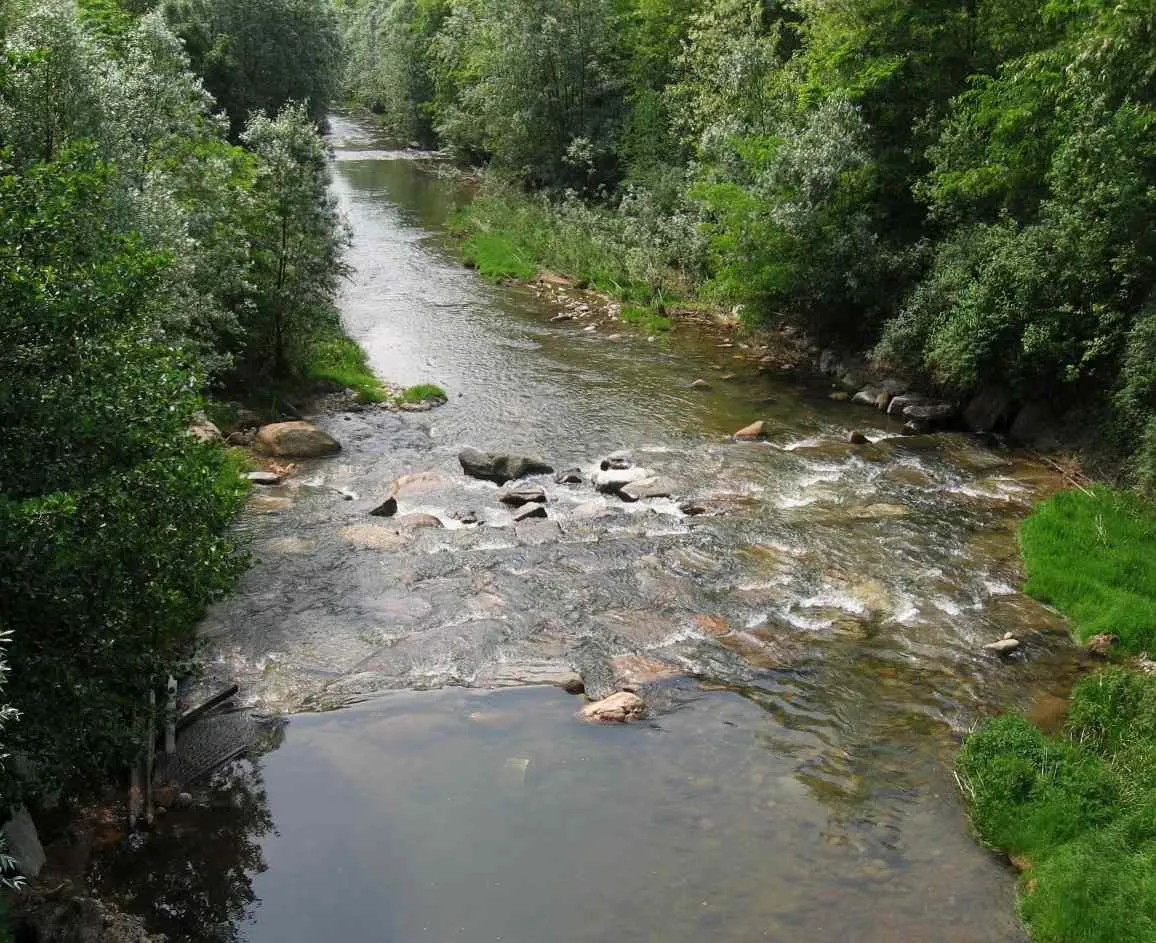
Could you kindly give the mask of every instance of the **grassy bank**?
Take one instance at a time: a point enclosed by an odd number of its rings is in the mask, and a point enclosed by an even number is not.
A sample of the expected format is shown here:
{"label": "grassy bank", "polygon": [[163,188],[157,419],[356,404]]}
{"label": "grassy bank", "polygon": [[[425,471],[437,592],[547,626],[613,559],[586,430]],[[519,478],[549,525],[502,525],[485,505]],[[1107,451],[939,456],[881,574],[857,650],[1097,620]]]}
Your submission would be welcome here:
{"label": "grassy bank", "polygon": [[[1020,913],[1037,941],[1108,943],[1156,940],[1156,696],[1156,678],[1118,665],[1082,680],[1073,691],[1067,723],[1060,737],[1047,737],[1020,715],[1010,714],[988,722],[969,737],[958,759],[958,771],[977,834],[987,844],[1008,853],[1022,870]],[[1118,636],[1123,653],[1146,652],[1156,639],[1156,506],[1132,494],[1100,488],[1062,493],[1041,505],[1022,527],[1021,541],[1028,577],[1026,591],[1066,613],[1080,642],[1103,632]]]}
{"label": "grassy bank", "polygon": [[466,260],[488,279],[530,281],[545,271],[567,275],[582,286],[625,302],[624,319],[652,331],[670,328],[665,314],[669,307],[696,304],[696,284],[687,267],[678,264],[686,254],[685,239],[678,234],[678,227],[654,211],[627,204],[614,207],[595,207],[573,199],[550,200],[541,195],[530,195],[490,177],[474,200],[454,217],[451,229],[460,237]]}

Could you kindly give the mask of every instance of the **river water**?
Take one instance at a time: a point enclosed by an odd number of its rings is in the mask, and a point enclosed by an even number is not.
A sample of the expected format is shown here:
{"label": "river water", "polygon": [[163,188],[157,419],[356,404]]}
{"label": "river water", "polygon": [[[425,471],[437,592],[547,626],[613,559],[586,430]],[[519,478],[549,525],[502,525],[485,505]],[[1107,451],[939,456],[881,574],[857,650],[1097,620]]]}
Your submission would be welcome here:
{"label": "river water", "polygon": [[[237,678],[255,710],[291,716],[269,734],[265,752],[219,776],[201,807],[170,813],[153,837],[102,859],[97,881],[178,939],[220,941],[421,941],[986,940],[1018,940],[1010,869],[970,841],[950,764],[960,736],[982,715],[1063,694],[1076,662],[1058,617],[1021,594],[1014,528],[1032,503],[1061,483],[1029,457],[991,449],[963,435],[905,438],[884,416],[761,371],[730,334],[692,324],[655,340],[620,324],[550,320],[557,309],[526,288],[487,285],[452,255],[443,227],[464,194],[430,156],[388,149],[367,125],[334,119],[335,189],[355,233],[342,315],[382,376],[406,384],[434,381],[449,393],[449,404],[429,413],[356,412],[319,418],[345,446],[338,458],[300,466],[284,486],[255,495],[242,525],[256,558],[237,595],[213,610],[204,627],[220,676]],[[688,519],[671,499],[630,504],[545,478],[550,521],[514,525],[491,485],[462,476],[455,457],[462,446],[528,453],[589,472],[606,453],[624,448],[712,512]],[[628,727],[590,727],[574,718],[583,701],[549,684],[577,670],[594,696],[631,684],[648,700],[648,720]],[[435,514],[447,526],[407,531],[367,514],[403,475],[401,511]],[[1026,641],[1023,652],[1004,662],[980,649],[1010,630]],[[732,444],[728,434],[759,417],[774,430],[767,443]],[[873,446],[846,445],[850,428],[865,431]],[[483,523],[464,527],[453,515],[472,510]]]}

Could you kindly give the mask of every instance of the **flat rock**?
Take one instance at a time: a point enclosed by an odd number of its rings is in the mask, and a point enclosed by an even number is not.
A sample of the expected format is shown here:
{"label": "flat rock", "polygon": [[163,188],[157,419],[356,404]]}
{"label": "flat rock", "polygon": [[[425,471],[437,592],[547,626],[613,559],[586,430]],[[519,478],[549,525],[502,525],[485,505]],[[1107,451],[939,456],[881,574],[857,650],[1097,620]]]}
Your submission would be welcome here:
{"label": "flat rock", "polygon": [[545,519],[549,517],[546,508],[540,504],[527,504],[514,514],[514,519],[515,523],[538,519]]}
{"label": "flat rock", "polygon": [[303,421],[293,421],[271,424],[261,427],[256,436],[254,443],[255,450],[268,455],[287,458],[316,458],[335,454],[341,450],[340,444],[328,434],[311,423]]}
{"label": "flat rock", "polygon": [[903,409],[902,417],[909,421],[930,422],[930,423],[943,422],[953,419],[957,414],[957,409],[953,404],[938,402],[940,403],[925,403],[910,405]]}
{"label": "flat rock", "polygon": [[274,472],[268,471],[251,471],[246,474],[246,479],[250,482],[256,485],[267,486],[272,486],[280,484],[282,480],[282,476]]}
{"label": "flat rock", "polygon": [[409,513],[395,519],[394,525],[399,528],[406,529],[441,528],[443,525],[440,519],[433,515],[425,513]]}
{"label": "flat rock", "polygon": [[733,438],[737,441],[752,441],[766,438],[768,433],[769,426],[765,420],[759,420],[735,432]]}
{"label": "flat rock", "polygon": [[619,490],[619,497],[628,502],[636,502],[640,500],[658,498],[666,498],[671,496],[674,486],[671,481],[660,476],[653,476],[628,483]]}
{"label": "flat rock", "polygon": [[635,467],[626,469],[601,471],[595,476],[594,483],[597,491],[606,494],[619,494],[626,485],[652,477],[650,472],[644,469]]}
{"label": "flat rock", "polygon": [[514,507],[521,507],[528,504],[544,504],[547,500],[545,492],[542,488],[526,486],[519,486],[508,490],[499,495],[499,502]]}
{"label": "flat rock", "polygon": [[519,455],[486,453],[476,449],[467,447],[460,452],[459,461],[464,473],[472,477],[501,484],[530,475],[552,473],[555,469],[538,459]]}
{"label": "flat rock", "polygon": [[582,715],[586,720],[597,723],[625,723],[642,717],[645,712],[645,702],[637,695],[630,692],[621,691],[583,708]]}

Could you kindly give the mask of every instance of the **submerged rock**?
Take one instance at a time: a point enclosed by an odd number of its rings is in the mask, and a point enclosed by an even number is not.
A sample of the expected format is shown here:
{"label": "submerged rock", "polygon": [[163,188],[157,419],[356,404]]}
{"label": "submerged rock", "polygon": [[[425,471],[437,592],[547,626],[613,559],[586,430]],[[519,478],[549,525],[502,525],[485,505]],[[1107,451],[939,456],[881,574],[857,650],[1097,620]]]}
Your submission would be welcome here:
{"label": "submerged rock", "polygon": [[499,502],[514,507],[521,507],[531,503],[544,504],[547,499],[544,489],[530,486],[521,486],[510,489],[499,495]]}
{"label": "submerged rock", "polygon": [[865,445],[870,443],[870,441],[865,434],[857,430],[853,430],[848,433],[847,440],[849,444],[856,445]]}
{"label": "submerged rock", "polygon": [[519,455],[485,453],[477,449],[467,447],[459,453],[459,461],[464,473],[472,477],[501,484],[530,475],[552,473],[555,469],[538,459]]}
{"label": "submerged rock", "polygon": [[265,425],[258,431],[254,444],[256,451],[272,456],[288,458],[312,458],[328,456],[339,452],[341,448],[340,444],[328,434],[311,423],[303,421],[293,421]]}
{"label": "submerged rock", "polygon": [[586,706],[582,711],[582,716],[587,720],[598,723],[625,723],[642,717],[645,712],[645,702],[637,695],[630,692],[621,691],[595,703]]}
{"label": "submerged rock", "polygon": [[685,515],[691,517],[704,515],[708,512],[708,508],[704,505],[695,501],[685,501],[678,505],[680,511]]}
{"label": "submerged rock", "polygon": [[618,493],[622,500],[633,503],[643,499],[662,498],[670,497],[674,487],[672,482],[665,478],[658,476],[653,476],[628,483],[621,488]]}
{"label": "submerged rock", "polygon": [[700,378],[693,381],[690,385],[691,389],[704,391],[709,390],[712,388],[711,384],[704,379]]}
{"label": "submerged rock", "polygon": [[397,518],[394,523],[397,527],[405,529],[438,528],[444,527],[441,520],[433,515],[425,513],[410,513]]}

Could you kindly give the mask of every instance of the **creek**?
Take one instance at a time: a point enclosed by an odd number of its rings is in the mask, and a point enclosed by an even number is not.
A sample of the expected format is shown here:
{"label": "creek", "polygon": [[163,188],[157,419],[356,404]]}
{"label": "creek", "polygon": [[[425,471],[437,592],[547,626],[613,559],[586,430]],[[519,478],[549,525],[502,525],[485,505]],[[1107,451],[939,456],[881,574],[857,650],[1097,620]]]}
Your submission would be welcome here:
{"label": "creek", "polygon": [[[389,149],[364,122],[334,118],[335,192],[354,229],[353,277],[342,298],[343,318],[381,376],[404,384],[437,383],[450,403],[426,414],[369,409],[318,418],[345,447],[337,458],[301,465],[282,486],[255,494],[241,525],[256,557],[237,594],[214,609],[203,627],[220,677],[236,679],[253,710],[289,716],[268,733],[262,752],[218,775],[200,807],[171,811],[152,837],[101,859],[97,884],[180,941],[485,941],[898,940],[987,941],[1018,939],[1011,868],[972,843],[950,764],[961,737],[982,715],[1046,703],[1065,692],[1077,663],[1060,618],[1022,594],[1014,528],[1035,500],[1063,484],[1033,458],[954,434],[908,438],[885,416],[764,370],[724,330],[686,323],[654,340],[627,327],[550,320],[557,310],[528,287],[488,285],[456,259],[444,225],[465,191],[430,155]],[[672,499],[630,503],[545,477],[550,520],[515,525],[492,485],[462,475],[456,454],[464,446],[529,454],[589,473],[608,452],[625,449],[711,513],[687,518]],[[583,701],[549,685],[576,671],[595,696],[629,683],[645,694],[648,719],[625,727],[590,727],[574,717]],[[367,514],[403,475],[401,511],[433,514],[446,526],[405,530]],[[729,434],[760,417],[773,429],[768,442],[732,443]],[[1007,661],[981,649],[1010,630],[1026,643]],[[848,430],[861,429],[874,444],[850,446]],[[463,526],[453,515],[472,510],[482,524]]]}

